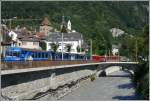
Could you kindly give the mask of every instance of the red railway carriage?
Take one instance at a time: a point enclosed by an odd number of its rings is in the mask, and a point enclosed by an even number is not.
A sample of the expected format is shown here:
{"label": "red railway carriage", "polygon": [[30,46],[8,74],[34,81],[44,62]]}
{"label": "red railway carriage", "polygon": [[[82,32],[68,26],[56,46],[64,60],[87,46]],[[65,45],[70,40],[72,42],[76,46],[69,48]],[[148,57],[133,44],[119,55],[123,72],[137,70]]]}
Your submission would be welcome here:
{"label": "red railway carriage", "polygon": [[93,55],[92,56],[93,61],[105,62],[106,61],[106,57],[105,56]]}
{"label": "red railway carriage", "polygon": [[112,62],[116,61],[120,61],[121,57],[122,56],[104,56],[96,55],[92,55],[92,57],[93,61],[102,62],[106,62],[107,60],[107,62],[111,61]]}

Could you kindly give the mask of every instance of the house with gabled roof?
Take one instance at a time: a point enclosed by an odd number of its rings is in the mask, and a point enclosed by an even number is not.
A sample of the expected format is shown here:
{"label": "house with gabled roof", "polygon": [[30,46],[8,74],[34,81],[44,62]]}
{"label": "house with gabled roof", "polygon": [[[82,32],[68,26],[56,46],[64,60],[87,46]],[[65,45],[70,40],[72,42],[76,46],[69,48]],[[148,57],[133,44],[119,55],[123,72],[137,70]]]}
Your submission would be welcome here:
{"label": "house with gabled roof", "polygon": [[[46,39],[46,41],[47,49],[46,49],[47,51],[52,50],[51,44],[54,43],[59,45],[58,49],[57,50],[58,52],[62,52],[62,50],[63,49],[64,52],[67,52],[67,47],[66,49],[67,45],[71,45],[71,49],[70,53],[78,53],[78,49],[76,48],[81,48],[81,46],[83,42],[83,38],[81,33],[77,32],[63,33],[63,43],[62,42],[62,33],[60,32],[53,32],[53,33],[49,35]],[[62,44],[63,44],[63,48],[62,48]]]}
{"label": "house with gabled roof", "polygon": [[53,32],[47,37],[46,38],[45,40],[46,44],[46,49],[47,51],[52,50],[53,50],[51,44],[52,46],[52,42],[53,43],[58,45],[57,51],[60,52],[66,52],[68,51],[67,46],[69,45],[71,46],[70,53],[77,53],[81,52],[81,49],[84,42],[85,45],[83,38],[82,33],[76,32],[74,29],[72,32],[71,27],[71,23],[70,19],[66,25],[65,21],[64,16],[62,18],[61,31]]}

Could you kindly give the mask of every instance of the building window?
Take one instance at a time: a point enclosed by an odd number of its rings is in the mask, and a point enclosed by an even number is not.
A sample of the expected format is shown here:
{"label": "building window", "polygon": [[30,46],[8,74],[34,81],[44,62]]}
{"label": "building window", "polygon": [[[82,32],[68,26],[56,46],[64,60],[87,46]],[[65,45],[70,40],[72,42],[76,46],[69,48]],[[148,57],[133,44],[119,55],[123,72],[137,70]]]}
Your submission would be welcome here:
{"label": "building window", "polygon": [[17,44],[20,46],[21,46],[21,43]]}
{"label": "building window", "polygon": [[70,50],[73,52],[75,52],[75,50],[73,49]]}
{"label": "building window", "polygon": [[25,45],[28,43],[24,41],[23,40],[22,44]]}
{"label": "building window", "polygon": [[38,45],[38,42],[33,42],[33,45]]}

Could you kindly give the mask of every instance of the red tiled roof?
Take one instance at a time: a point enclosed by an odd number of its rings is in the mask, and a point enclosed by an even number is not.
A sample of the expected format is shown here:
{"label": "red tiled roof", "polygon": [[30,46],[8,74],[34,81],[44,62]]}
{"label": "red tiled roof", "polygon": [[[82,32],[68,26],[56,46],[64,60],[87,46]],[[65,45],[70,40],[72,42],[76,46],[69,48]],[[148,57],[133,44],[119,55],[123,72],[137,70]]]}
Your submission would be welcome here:
{"label": "red tiled roof", "polygon": [[40,40],[40,38],[33,36],[29,35],[31,36],[26,36],[19,40],[24,41],[28,41],[35,42],[39,42]]}
{"label": "red tiled roof", "polygon": [[36,32],[36,35],[39,37],[45,37],[45,33],[43,32]]}

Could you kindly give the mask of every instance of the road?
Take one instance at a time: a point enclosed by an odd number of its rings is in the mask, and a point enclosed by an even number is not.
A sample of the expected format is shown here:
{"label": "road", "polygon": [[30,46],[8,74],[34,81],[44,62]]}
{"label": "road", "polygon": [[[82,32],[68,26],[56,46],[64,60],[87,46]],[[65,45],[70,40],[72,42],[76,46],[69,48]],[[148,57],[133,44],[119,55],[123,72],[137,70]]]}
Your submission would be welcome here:
{"label": "road", "polygon": [[69,100],[67,101],[74,100],[138,100],[139,98],[138,94],[135,94],[135,90],[134,85],[131,80],[129,76],[130,74],[126,72],[122,71],[118,71],[113,73],[112,73],[107,76],[109,77],[100,77],[95,80],[96,81],[91,82],[87,82],[86,85],[84,85],[80,87],[74,91],[69,94],[65,96],[61,99],[59,100]]}

